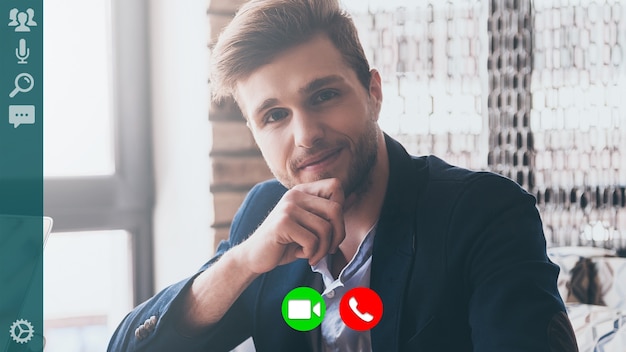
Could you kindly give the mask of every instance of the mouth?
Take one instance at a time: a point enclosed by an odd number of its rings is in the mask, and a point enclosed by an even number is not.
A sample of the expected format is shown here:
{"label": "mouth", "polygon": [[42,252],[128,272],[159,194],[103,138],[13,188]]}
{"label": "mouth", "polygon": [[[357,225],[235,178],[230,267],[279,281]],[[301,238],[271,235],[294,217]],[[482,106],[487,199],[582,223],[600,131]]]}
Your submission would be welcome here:
{"label": "mouth", "polygon": [[315,169],[322,168],[334,161],[339,155],[342,149],[343,148],[336,148],[319,153],[311,157],[304,160],[298,164],[297,169],[300,170],[311,170]]}

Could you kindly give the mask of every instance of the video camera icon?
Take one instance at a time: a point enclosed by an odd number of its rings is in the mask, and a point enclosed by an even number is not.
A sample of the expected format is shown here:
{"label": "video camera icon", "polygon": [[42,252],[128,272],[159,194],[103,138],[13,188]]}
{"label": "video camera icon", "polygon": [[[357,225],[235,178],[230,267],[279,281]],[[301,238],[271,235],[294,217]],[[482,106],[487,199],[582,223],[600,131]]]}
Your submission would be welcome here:
{"label": "video camera icon", "polygon": [[321,303],[316,303],[312,308],[312,302],[309,300],[289,300],[288,303],[288,318],[294,320],[306,320],[311,319],[313,315],[321,318]]}
{"label": "video camera icon", "polygon": [[313,330],[321,324],[325,314],[325,303],[320,293],[313,289],[308,287],[298,287],[289,292],[285,297],[282,303],[282,312],[285,322],[294,329],[300,331],[306,331]]}

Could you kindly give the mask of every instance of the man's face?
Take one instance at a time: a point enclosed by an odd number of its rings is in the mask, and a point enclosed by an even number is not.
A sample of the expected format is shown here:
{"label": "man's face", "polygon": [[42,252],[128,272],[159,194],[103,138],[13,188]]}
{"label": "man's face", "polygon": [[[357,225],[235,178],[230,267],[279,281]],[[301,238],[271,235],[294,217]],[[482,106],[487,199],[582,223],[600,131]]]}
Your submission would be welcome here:
{"label": "man's face", "polygon": [[354,192],[360,193],[366,189],[369,176],[377,158],[379,130],[377,122],[382,97],[379,74],[373,70],[369,91],[364,89],[353,70],[345,64],[340,53],[326,36],[320,35],[305,43],[285,51],[268,64],[260,67],[244,80],[239,81],[236,87],[237,100],[268,165],[275,176],[288,189],[298,184],[334,177],[341,180],[346,196]]}

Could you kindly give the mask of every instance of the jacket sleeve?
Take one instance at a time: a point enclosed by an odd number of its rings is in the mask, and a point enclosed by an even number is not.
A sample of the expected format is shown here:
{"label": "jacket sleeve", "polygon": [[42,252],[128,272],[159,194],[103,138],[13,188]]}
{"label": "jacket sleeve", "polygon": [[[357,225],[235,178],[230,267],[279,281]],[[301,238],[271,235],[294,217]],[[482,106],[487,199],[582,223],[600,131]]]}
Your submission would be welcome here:
{"label": "jacket sleeve", "polygon": [[163,290],[131,311],[122,321],[111,338],[107,351],[114,352],[147,351],[153,352],[166,351],[227,351],[235,347],[251,335],[251,306],[259,278],[249,286],[235,302],[220,321],[205,331],[192,337],[188,336],[176,326],[177,318],[181,312],[180,306],[183,298],[196,277],[218,260],[227,251],[247,238],[264,219],[282,195],[281,189],[276,182],[267,182],[256,186],[250,191],[234,218],[229,239],[221,242],[213,258],[208,262],[194,275]]}
{"label": "jacket sleeve", "polygon": [[450,244],[450,248],[455,248],[460,253],[453,253],[450,257],[463,258],[463,277],[469,293],[469,321],[475,351],[577,351],[576,341],[556,284],[559,268],[548,260],[542,225],[533,197],[512,181],[494,174],[480,174],[460,197],[452,217],[464,221],[452,221],[451,233],[467,234],[461,238],[456,238],[460,246]]}

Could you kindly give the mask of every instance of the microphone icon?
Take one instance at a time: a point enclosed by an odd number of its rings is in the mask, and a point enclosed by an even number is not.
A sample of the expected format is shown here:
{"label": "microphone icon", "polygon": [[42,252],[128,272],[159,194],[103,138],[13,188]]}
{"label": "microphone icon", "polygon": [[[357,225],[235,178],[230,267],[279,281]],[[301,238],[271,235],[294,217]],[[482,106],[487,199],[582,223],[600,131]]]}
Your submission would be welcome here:
{"label": "microphone icon", "polygon": [[19,42],[18,48],[16,48],[15,52],[18,59],[18,64],[27,64],[26,60],[29,56],[30,52],[29,48],[26,47],[26,40],[24,39],[20,39]]}

